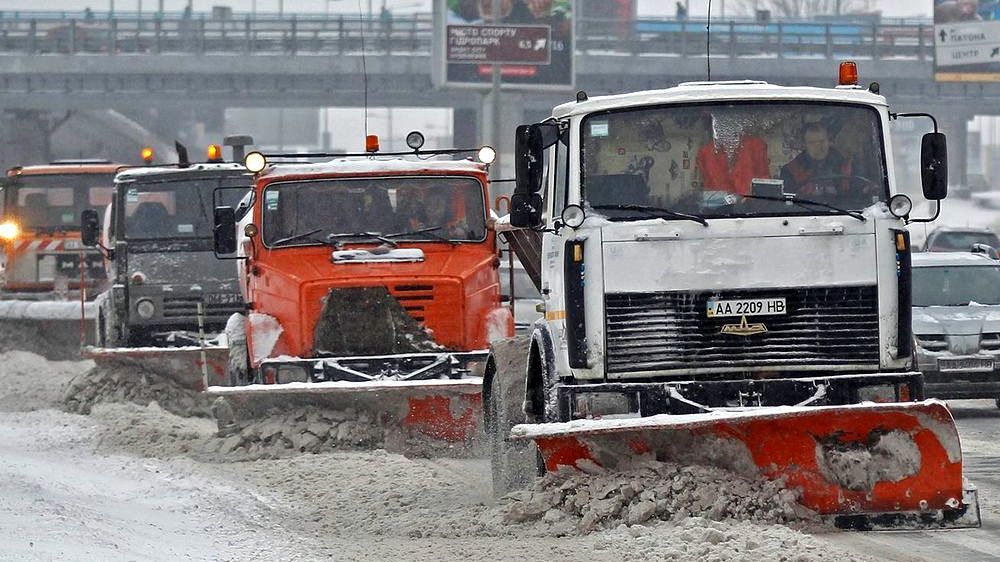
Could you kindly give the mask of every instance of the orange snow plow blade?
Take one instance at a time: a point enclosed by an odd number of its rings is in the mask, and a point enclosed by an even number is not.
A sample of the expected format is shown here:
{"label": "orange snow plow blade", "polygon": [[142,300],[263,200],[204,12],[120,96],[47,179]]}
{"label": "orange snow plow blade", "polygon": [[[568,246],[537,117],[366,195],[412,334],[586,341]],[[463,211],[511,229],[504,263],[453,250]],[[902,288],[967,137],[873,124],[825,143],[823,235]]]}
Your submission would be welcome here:
{"label": "orange snow plow blade", "polygon": [[184,388],[200,391],[211,385],[229,385],[226,369],[228,361],[228,348],[221,346],[189,346],[183,347],[100,348],[94,347],[85,347],[82,354],[85,358],[92,359],[98,367],[113,369],[122,368],[130,368],[140,372],[156,374],[172,380]]}
{"label": "orange snow plow blade", "polygon": [[584,420],[565,423],[514,426],[511,439],[534,439],[550,472],[563,465],[586,470],[594,465],[613,470],[627,459],[646,458],[690,464],[719,466],[747,476],[784,479],[788,488],[800,490],[800,503],[841,527],[867,529],[919,527],[973,527],[981,525],[976,493],[964,487],[960,441],[954,421],[944,403],[931,400],[925,402],[817,407],[789,407],[610,420]]}
{"label": "orange snow plow blade", "polygon": [[206,390],[210,396],[225,400],[226,420],[220,419],[220,429],[227,424],[242,426],[265,418],[295,415],[300,412],[351,412],[350,417],[365,420],[380,432],[382,437],[377,444],[393,451],[410,453],[417,449],[425,454],[429,451],[440,452],[445,449],[462,452],[463,456],[474,453],[481,442],[482,426],[481,377],[471,377],[462,379],[407,381],[329,382],[292,383],[230,387],[210,387]]}

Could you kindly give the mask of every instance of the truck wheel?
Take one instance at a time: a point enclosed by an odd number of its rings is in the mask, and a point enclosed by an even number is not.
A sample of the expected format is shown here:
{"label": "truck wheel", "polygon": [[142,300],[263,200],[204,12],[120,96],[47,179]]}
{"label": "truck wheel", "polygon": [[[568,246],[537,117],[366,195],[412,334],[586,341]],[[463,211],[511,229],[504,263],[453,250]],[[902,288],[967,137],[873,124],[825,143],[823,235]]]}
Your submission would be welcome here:
{"label": "truck wheel", "polygon": [[494,495],[498,497],[513,491],[527,487],[538,473],[538,455],[534,442],[508,441],[510,428],[527,420],[522,408],[526,378],[526,365],[529,339],[524,335],[494,343],[487,370],[493,369],[490,379],[486,430],[490,446],[493,489]]}

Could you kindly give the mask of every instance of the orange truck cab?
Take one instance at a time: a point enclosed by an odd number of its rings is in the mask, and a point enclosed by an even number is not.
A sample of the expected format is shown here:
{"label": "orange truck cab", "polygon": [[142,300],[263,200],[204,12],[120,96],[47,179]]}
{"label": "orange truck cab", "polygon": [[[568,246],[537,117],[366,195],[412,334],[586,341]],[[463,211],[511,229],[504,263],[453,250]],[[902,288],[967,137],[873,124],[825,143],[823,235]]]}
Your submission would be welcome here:
{"label": "orange truck cab", "polygon": [[80,214],[87,209],[103,209],[111,200],[114,176],[121,166],[101,160],[70,160],[44,165],[17,167],[8,170],[2,184],[2,217],[0,221],[0,293],[4,298],[49,299],[56,295],[68,298],[81,288],[81,263],[84,268],[83,289],[95,296],[106,277],[101,254],[94,249],[84,248],[80,239]]}
{"label": "orange truck cab", "polygon": [[234,362],[247,364],[235,384],[457,378],[473,373],[486,357],[490,339],[513,334],[513,322],[508,309],[501,304],[496,234],[492,227],[486,164],[465,160],[416,160],[382,155],[338,158],[325,163],[261,165],[256,179],[252,208],[235,226],[233,211],[216,208],[216,233],[236,230],[239,264],[241,287],[250,313],[243,319],[247,345],[241,352],[237,337],[230,337],[231,353],[247,353]]}

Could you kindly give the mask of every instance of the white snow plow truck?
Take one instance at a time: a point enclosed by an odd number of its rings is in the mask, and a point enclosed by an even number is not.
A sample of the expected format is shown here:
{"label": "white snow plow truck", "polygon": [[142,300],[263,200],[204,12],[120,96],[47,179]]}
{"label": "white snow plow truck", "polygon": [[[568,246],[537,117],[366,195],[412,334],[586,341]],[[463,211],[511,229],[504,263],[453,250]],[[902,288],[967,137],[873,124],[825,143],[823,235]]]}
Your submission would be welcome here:
{"label": "white snow plow truck", "polygon": [[[752,81],[687,83],[669,89],[590,98],[583,91],[541,123],[518,127],[516,134],[517,181],[509,215],[497,224],[539,286],[546,312],[527,337],[493,345],[484,378],[484,413],[493,461],[494,488],[500,493],[523,484],[543,468],[613,469],[641,458],[719,466],[753,477],[784,479],[803,505],[845,528],[951,527],[980,525],[977,495],[963,480],[961,448],[954,420],[943,402],[923,401],[922,380],[912,361],[909,222],[933,219],[909,217],[913,202],[895,185],[890,130],[894,119],[934,117],[891,112],[876,83],[865,89],[857,84],[855,65],[846,62],[837,88],[783,87]],[[947,191],[946,142],[935,128],[922,139],[922,194],[939,206]]]}

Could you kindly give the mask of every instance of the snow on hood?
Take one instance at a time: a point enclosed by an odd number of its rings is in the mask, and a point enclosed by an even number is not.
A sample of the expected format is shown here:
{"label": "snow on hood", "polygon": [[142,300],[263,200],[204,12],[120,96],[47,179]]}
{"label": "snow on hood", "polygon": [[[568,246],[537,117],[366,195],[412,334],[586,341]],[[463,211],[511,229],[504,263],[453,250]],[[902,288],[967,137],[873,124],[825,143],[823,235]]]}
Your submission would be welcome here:
{"label": "snow on hood", "polygon": [[487,169],[484,164],[470,160],[414,161],[396,157],[389,159],[354,157],[334,159],[330,161],[317,163],[274,163],[262,173],[262,178],[280,178],[285,176],[323,174],[367,174],[384,172],[391,173],[409,172],[410,173],[429,172],[442,173],[453,172],[460,173],[483,172]]}
{"label": "snow on hood", "polygon": [[973,306],[942,306],[914,307],[912,317],[913,333],[918,334],[975,335],[986,333],[1000,332],[1000,305],[987,306],[981,305]]}

